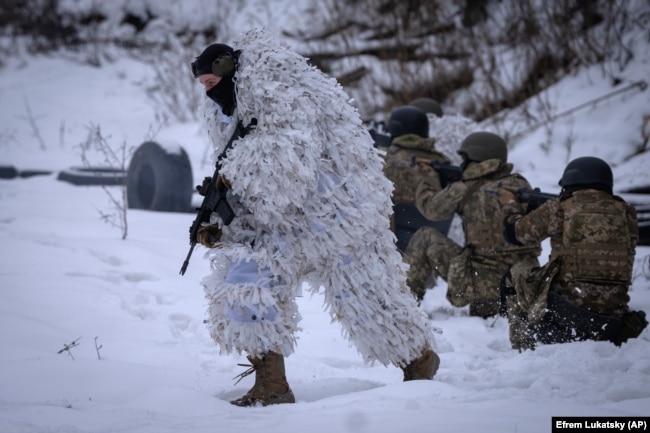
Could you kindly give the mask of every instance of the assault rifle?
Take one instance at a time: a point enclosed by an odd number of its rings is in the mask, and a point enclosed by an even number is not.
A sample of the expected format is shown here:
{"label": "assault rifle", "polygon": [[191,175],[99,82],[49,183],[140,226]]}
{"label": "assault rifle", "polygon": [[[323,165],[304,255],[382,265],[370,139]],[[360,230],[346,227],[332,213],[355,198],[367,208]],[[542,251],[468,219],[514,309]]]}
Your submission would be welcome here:
{"label": "assault rifle", "polygon": [[[527,212],[530,212],[536,209],[548,200],[558,198],[558,195],[550,193],[541,192],[539,188],[530,189],[524,188],[515,189],[508,187],[502,187],[514,193],[516,198],[519,203],[527,204]],[[487,193],[499,196],[497,190],[486,190]]]}
{"label": "assault rifle", "polygon": [[180,275],[184,275],[189,264],[190,258],[197,243],[197,234],[203,223],[209,222],[211,214],[215,212],[219,215],[222,221],[225,226],[229,225],[235,217],[235,213],[225,198],[229,188],[226,182],[219,181],[219,172],[221,168],[221,160],[225,157],[226,153],[232,146],[234,141],[245,136],[257,124],[254,118],[252,123],[244,128],[242,124],[238,123],[235,130],[223,151],[217,160],[215,171],[212,177],[205,177],[202,187],[197,187],[204,196],[201,206],[197,210],[197,214],[192,224],[189,229],[190,249],[180,271]]}
{"label": "assault rifle", "polygon": [[439,174],[441,187],[444,188],[448,185],[462,179],[462,170],[460,166],[456,166],[449,163],[446,163],[435,160],[431,160],[420,158],[413,156],[411,164],[413,167],[417,164],[422,165],[427,165],[433,168]]}

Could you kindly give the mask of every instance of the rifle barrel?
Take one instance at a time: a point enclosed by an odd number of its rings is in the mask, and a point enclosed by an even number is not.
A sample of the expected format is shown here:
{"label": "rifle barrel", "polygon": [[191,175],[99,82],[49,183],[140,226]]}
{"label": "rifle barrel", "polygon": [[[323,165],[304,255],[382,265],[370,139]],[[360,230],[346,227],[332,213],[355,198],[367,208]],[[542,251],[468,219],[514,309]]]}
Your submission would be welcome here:
{"label": "rifle barrel", "polygon": [[189,264],[190,258],[193,252],[193,250],[196,244],[197,243],[193,242],[192,241],[190,249],[184,262],[179,273],[181,274],[179,275],[184,275],[187,269]]}

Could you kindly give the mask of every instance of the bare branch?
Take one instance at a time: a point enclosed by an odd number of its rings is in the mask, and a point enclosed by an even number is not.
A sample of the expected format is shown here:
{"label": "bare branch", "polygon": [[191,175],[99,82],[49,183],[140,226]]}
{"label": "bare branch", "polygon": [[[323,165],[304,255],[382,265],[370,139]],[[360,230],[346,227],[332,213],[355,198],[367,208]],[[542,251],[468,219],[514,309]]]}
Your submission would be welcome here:
{"label": "bare branch", "polygon": [[128,234],[128,221],[127,214],[128,206],[127,199],[126,182],[127,162],[132,150],[127,145],[126,141],[116,148],[109,143],[107,138],[102,135],[99,125],[90,125],[88,128],[88,134],[86,140],[80,145],[82,162],[85,167],[92,167],[89,155],[90,150],[98,151],[99,155],[103,158],[103,163],[109,167],[117,169],[125,175],[122,185],[119,185],[119,195],[116,195],[114,190],[104,185],[100,185],[107,196],[111,205],[115,212],[113,213],[108,213],[98,210],[101,220],[121,230],[121,237],[124,241]]}
{"label": "bare branch", "polygon": [[102,349],[103,345],[98,345],[98,341],[97,343],[98,337],[96,337],[94,338],[96,353],[97,351],[97,356],[99,360],[101,360],[100,349]]}
{"label": "bare branch", "polygon": [[26,118],[32,130],[32,134],[39,144],[40,150],[46,150],[47,147],[41,135],[40,130],[36,121],[36,119],[32,111],[28,101],[26,97],[24,99],[25,107],[27,115]]}
{"label": "bare branch", "polygon": [[60,354],[64,352],[67,352],[73,360],[75,359],[71,351],[71,349],[78,346],[79,344],[79,340],[83,337],[80,337],[68,344],[64,344],[63,348],[56,353]]}

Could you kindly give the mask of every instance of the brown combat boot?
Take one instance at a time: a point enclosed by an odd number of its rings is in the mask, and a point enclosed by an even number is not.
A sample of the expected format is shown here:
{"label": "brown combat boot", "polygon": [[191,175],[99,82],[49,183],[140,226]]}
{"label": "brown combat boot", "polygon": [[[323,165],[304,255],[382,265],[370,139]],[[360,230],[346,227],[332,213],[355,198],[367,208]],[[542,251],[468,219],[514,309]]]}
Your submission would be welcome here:
{"label": "brown combat boot", "polygon": [[264,406],[275,404],[288,403],[295,403],[295,398],[286,379],[284,359],[282,355],[272,352],[268,352],[260,358],[254,358],[249,356],[248,359],[252,364],[250,369],[240,375],[240,379],[255,372],[255,382],[252,388],[243,396],[230,402],[234,405],[246,407],[259,405]]}
{"label": "brown combat boot", "polygon": [[402,369],[404,373],[404,381],[417,380],[431,380],[434,376],[438,369],[440,364],[440,358],[435,352],[428,348],[423,351],[421,356],[415,359]]}

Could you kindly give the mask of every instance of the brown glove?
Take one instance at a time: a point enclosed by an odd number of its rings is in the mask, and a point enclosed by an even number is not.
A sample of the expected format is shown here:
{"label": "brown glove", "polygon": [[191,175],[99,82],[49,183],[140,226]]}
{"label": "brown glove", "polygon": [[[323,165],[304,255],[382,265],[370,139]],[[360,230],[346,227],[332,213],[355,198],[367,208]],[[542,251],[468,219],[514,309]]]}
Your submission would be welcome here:
{"label": "brown glove", "polygon": [[[217,191],[222,192],[226,190],[231,189],[231,183],[223,175],[219,175],[217,179],[216,185]],[[200,195],[205,196],[206,193],[212,181],[212,177],[205,177],[201,185],[196,185],[196,189]]]}
{"label": "brown glove", "polygon": [[222,191],[231,189],[232,186],[230,182],[225,176],[220,174],[217,179],[217,190],[221,192]]}
{"label": "brown glove", "polygon": [[514,193],[508,189],[504,188],[499,188],[497,191],[498,199],[502,206],[506,206],[511,205],[515,203],[517,203],[517,199],[515,193]]}
{"label": "brown glove", "polygon": [[200,228],[197,233],[197,240],[199,243],[207,248],[214,248],[221,239],[222,231],[220,227],[216,225],[207,225]]}
{"label": "brown glove", "polygon": [[201,185],[196,185],[196,189],[201,196],[205,196],[206,193],[209,186],[212,181],[212,177],[205,177],[203,180]]}
{"label": "brown glove", "polygon": [[416,167],[416,165],[419,169],[427,171],[435,171],[431,165],[431,160],[420,158],[413,157],[411,166]]}

